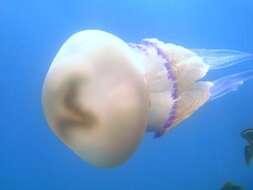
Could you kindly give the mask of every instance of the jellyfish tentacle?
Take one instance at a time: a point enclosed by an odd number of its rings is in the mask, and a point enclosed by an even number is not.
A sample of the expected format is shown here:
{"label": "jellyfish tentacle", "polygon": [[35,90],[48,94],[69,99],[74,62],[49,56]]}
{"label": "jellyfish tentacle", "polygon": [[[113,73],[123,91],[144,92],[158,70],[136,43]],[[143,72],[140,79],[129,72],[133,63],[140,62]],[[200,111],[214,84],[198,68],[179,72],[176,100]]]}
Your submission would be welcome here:
{"label": "jellyfish tentacle", "polygon": [[209,69],[216,70],[214,69],[219,69],[229,67],[236,64],[247,61],[252,60],[253,60],[253,54],[251,53],[247,53],[239,51],[226,49],[193,49],[192,51],[202,58],[205,63],[205,64],[209,66]]}
{"label": "jellyfish tentacle", "polygon": [[210,89],[210,96],[209,100],[213,100],[221,97],[233,91],[236,91],[239,87],[241,85],[246,81],[253,78],[253,70],[249,70],[247,71],[246,71],[230,75],[226,76],[212,82],[213,84],[211,88]]}

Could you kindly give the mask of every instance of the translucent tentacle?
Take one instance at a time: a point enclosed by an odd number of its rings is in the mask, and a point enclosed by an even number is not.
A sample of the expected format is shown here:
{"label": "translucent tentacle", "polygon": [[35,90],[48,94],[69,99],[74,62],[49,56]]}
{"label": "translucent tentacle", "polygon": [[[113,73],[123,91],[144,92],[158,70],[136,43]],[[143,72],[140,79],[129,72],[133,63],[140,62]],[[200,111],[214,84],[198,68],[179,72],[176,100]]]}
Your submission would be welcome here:
{"label": "translucent tentacle", "polygon": [[210,89],[210,100],[213,100],[223,96],[233,91],[237,90],[240,85],[241,85],[246,81],[253,78],[253,70],[249,70],[247,71],[238,73],[223,77],[213,82],[213,86]]}
{"label": "translucent tentacle", "polygon": [[222,49],[193,49],[192,51],[194,52],[201,57],[205,63],[206,64],[211,68],[208,69],[218,69],[228,67],[238,63],[250,60],[253,60],[253,54],[249,53],[246,53],[234,50]]}

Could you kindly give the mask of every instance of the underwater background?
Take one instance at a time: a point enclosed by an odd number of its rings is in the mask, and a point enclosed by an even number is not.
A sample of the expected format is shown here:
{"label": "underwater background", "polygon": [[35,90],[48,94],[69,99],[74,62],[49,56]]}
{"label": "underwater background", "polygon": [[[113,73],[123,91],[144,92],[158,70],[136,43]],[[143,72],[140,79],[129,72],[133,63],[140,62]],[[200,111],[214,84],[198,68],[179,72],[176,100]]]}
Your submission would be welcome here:
{"label": "underwater background", "polygon": [[[225,182],[230,181],[243,186],[247,190],[253,190],[253,165],[246,166],[244,156],[244,149],[246,142],[241,136],[240,132],[247,128],[253,128],[253,81],[249,81],[237,91],[214,101],[209,102],[192,116],[162,138],[154,139],[151,134],[147,134],[135,154],[130,158],[128,162],[119,167],[111,169],[99,169],[84,162],[71,151],[50,131],[43,114],[41,104],[41,90],[44,78],[51,62],[62,44],[73,33],[86,29],[99,29],[112,33],[129,42],[140,42],[143,38],[154,37],[166,42],[175,43],[190,48],[215,48],[234,49],[246,52],[253,52],[253,0],[127,0],[123,1],[115,0],[75,0],[71,1],[49,0],[38,1],[34,0],[0,0],[0,85],[1,89],[0,98],[1,105],[0,136],[0,190],[86,190],[115,190],[143,190],[218,190]],[[253,63],[246,62],[226,69],[210,72],[206,79],[216,79],[226,75],[253,68]]]}

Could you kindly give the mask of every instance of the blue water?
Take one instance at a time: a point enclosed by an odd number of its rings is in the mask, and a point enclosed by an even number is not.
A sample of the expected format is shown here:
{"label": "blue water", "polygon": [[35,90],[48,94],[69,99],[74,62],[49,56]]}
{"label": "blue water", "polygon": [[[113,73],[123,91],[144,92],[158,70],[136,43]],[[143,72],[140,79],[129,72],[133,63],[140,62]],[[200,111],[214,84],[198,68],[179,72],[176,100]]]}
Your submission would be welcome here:
{"label": "blue water", "polygon": [[[151,135],[146,136],[140,147],[127,163],[115,169],[98,169],[82,161],[55,137],[48,127],[42,112],[40,99],[43,80],[51,62],[62,43],[73,33],[85,29],[100,29],[114,34],[127,41],[138,42],[143,38],[150,37],[156,37],[164,41],[176,43],[191,48],[220,48],[235,49],[247,52],[253,52],[253,1],[249,0],[145,0],[110,0],[104,1],[92,0],[54,1],[48,0],[36,1],[0,0],[0,84],[1,90],[0,97],[1,113],[0,130],[0,190],[114,190],[205,190],[218,190],[224,182],[230,180],[243,186],[248,190],[253,190],[253,165],[247,168],[244,161],[244,151],[245,141],[239,136],[242,130],[253,126],[253,81],[249,81],[237,91],[207,104],[191,117],[170,133],[159,139],[153,139]],[[248,62],[230,68],[209,73],[208,79],[214,79],[228,74],[253,68],[253,63]]]}

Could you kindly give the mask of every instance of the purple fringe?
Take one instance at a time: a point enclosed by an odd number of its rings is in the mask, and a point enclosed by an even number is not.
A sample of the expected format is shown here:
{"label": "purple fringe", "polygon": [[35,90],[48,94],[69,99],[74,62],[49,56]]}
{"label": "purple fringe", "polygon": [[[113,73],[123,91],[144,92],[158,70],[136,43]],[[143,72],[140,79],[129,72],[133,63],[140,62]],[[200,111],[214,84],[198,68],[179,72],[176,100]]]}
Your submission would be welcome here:
{"label": "purple fringe", "polygon": [[172,125],[176,117],[176,113],[177,107],[176,100],[178,97],[178,88],[177,81],[172,69],[170,59],[166,54],[159,46],[157,43],[149,41],[145,41],[144,39],[143,44],[129,44],[130,47],[136,48],[142,51],[146,52],[147,47],[153,47],[156,51],[159,56],[165,60],[165,62],[164,64],[166,68],[167,72],[167,78],[173,82],[172,91],[172,98],[175,100],[172,106],[172,108],[169,115],[164,124],[163,127],[156,131],[154,137],[157,138],[163,136],[169,128],[171,128]]}

